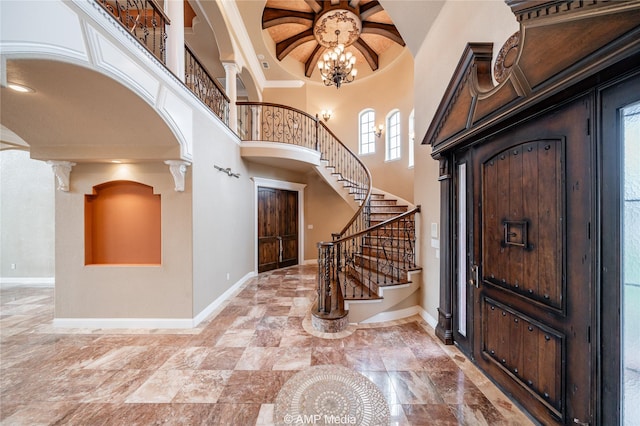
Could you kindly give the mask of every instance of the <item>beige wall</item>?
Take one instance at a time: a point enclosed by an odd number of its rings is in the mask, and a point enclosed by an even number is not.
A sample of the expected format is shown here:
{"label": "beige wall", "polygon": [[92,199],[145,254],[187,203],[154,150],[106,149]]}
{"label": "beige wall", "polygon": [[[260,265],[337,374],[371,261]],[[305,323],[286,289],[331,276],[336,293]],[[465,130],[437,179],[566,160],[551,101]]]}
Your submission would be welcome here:
{"label": "beige wall", "polygon": [[[191,178],[187,179],[185,192],[174,191],[174,182],[167,165],[160,163],[117,164],[97,164],[83,163],[75,166],[71,174],[69,192],[56,191],[56,285],[55,318],[159,318],[182,319],[192,317],[192,257],[191,242],[192,212],[191,205],[192,197]],[[93,192],[93,186],[113,180],[131,180],[152,186],[155,194],[161,195],[162,235],[162,264],[158,266],[138,266],[96,265],[84,266],[84,196]]]}
{"label": "beige wall", "polygon": [[[413,201],[413,169],[408,168],[408,119],[414,105],[413,92],[413,59],[409,51],[405,50],[401,56],[380,72],[361,80],[357,79],[351,83],[342,85],[340,89],[325,86],[319,83],[308,83],[298,89],[265,89],[264,101],[288,105],[302,110],[312,115],[319,114],[322,110],[331,109],[334,115],[326,124],[337,137],[354,152],[358,154],[358,114],[366,108],[373,108],[376,113],[376,122],[384,124],[387,114],[395,109],[399,109],[401,116],[402,158],[396,161],[385,162],[385,132],[376,141],[376,154],[361,156],[362,160],[372,173],[374,186],[403,198],[409,201]],[[358,64],[359,67],[369,66],[365,64]]]}
{"label": "beige wall", "polygon": [[[194,164],[190,167],[193,178],[193,230],[188,230],[193,232],[193,297],[194,315],[198,314],[233,285],[243,279],[254,270],[255,253],[251,248],[255,238],[253,212],[253,183],[250,178],[250,174],[240,156],[240,151],[237,138],[222,126],[204,117],[196,117],[194,129]],[[232,177],[215,169],[214,165],[230,169],[235,173],[241,173],[239,178]]]}
{"label": "beige wall", "polygon": [[47,278],[50,282],[55,276],[54,253],[54,239],[55,235],[54,218],[54,200],[55,180],[51,167],[44,162],[30,159],[28,151],[8,150],[0,152],[0,277],[2,281],[18,283],[23,281],[36,283],[38,278]]}
{"label": "beige wall", "polygon": [[440,184],[437,180],[438,174],[438,163],[430,158],[431,150],[429,146],[420,145],[467,43],[472,42],[494,42],[494,59],[502,45],[518,28],[515,18],[506,4],[498,0],[485,1],[447,1],[427,36],[415,58],[414,81],[416,124],[415,179],[414,202],[422,205],[420,236],[420,264],[423,268],[423,275],[421,305],[433,318],[437,318],[437,308],[439,304],[439,262],[437,250],[431,246],[431,223],[440,223]]}

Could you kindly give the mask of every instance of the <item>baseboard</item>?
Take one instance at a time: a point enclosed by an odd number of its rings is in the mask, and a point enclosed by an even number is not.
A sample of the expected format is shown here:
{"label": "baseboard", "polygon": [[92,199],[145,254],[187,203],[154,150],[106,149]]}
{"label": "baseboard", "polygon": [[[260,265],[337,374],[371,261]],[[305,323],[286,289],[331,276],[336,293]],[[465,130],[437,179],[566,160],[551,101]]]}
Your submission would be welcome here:
{"label": "baseboard", "polygon": [[419,307],[420,311],[418,312],[421,317],[435,330],[437,326],[437,320],[421,307]]}
{"label": "baseboard", "polygon": [[427,323],[431,327],[435,329],[437,325],[437,320],[421,307],[419,306],[414,306],[393,311],[382,312],[362,322],[362,324],[384,322],[406,318],[416,314],[420,315]]}
{"label": "baseboard", "polygon": [[305,259],[302,264],[305,265],[317,265],[318,261],[318,259]]}
{"label": "baseboard", "polygon": [[215,310],[233,295],[247,280],[255,276],[255,272],[248,273],[193,318],[88,318],[54,318],[53,322],[53,326],[58,328],[101,329],[186,329],[195,328]]}
{"label": "baseboard", "polygon": [[197,315],[193,319],[193,327],[195,327],[199,324],[205,319],[216,309],[220,306],[232,296],[246,281],[255,276],[257,272],[253,271],[248,273],[216,299],[204,309]]}
{"label": "baseboard", "polygon": [[90,329],[187,329],[193,327],[193,319],[159,318],[54,318],[53,325],[56,328]]}
{"label": "baseboard", "polygon": [[24,286],[25,287],[52,288],[55,286],[55,277],[0,277],[0,287],[4,288]]}

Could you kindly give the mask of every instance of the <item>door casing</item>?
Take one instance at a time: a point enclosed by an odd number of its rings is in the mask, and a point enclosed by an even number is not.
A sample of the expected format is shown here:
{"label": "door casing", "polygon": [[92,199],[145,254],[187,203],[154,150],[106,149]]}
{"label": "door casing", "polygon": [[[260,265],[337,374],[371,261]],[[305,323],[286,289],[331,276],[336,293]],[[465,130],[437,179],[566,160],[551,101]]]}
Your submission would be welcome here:
{"label": "door casing", "polygon": [[254,184],[254,247],[253,251],[254,255],[254,270],[257,275],[258,271],[258,194],[258,187],[262,187],[287,190],[292,191],[297,191],[298,195],[298,263],[300,264],[304,262],[304,212],[304,191],[307,185],[299,183],[256,177],[252,177]]}

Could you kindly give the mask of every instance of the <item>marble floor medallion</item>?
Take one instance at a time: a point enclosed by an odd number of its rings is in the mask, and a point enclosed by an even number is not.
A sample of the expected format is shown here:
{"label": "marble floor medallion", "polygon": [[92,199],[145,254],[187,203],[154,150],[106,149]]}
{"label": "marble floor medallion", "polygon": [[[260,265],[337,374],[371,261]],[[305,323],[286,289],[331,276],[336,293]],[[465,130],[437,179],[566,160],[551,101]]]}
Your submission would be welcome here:
{"label": "marble floor medallion", "polygon": [[319,425],[340,424],[370,426],[377,425],[388,425],[390,416],[389,406],[383,395],[374,383],[358,372],[339,365],[321,365],[307,368],[293,376],[283,385],[276,399],[274,414],[274,422],[278,425]]}

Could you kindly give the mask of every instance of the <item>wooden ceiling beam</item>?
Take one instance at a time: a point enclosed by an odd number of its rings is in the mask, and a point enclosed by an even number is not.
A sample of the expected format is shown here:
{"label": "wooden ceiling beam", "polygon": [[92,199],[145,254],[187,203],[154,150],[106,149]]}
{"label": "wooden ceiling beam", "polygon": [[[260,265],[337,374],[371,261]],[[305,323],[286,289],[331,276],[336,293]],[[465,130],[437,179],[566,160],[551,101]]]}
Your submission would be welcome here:
{"label": "wooden ceiling beam", "polygon": [[378,1],[375,0],[368,3],[364,4],[360,6],[360,20],[364,21],[376,13],[380,12],[384,10]]}
{"label": "wooden ceiling beam", "polygon": [[377,54],[362,38],[358,38],[352,45],[362,53],[365,59],[373,71],[377,70],[379,66],[379,59]]}
{"label": "wooden ceiling beam", "polygon": [[297,47],[309,41],[315,40],[313,33],[313,29],[310,28],[304,31],[286,39],[276,43],[276,55],[279,60],[282,60]]}
{"label": "wooden ceiling beam", "polygon": [[305,63],[305,76],[310,78],[314,70],[317,66],[317,62],[321,57],[325,49],[322,45],[317,44],[314,50]]}
{"label": "wooden ceiling beam", "polygon": [[378,35],[383,36],[393,41],[402,46],[405,46],[405,42],[395,26],[394,25],[375,22],[362,22],[362,34],[374,34]]}
{"label": "wooden ceiling beam", "polygon": [[316,0],[305,0],[305,1],[310,8],[316,13],[319,13],[323,8],[321,4]]}
{"label": "wooden ceiling beam", "polygon": [[289,24],[291,23],[312,26],[315,17],[315,14],[311,12],[307,12],[274,8],[268,7],[264,9],[262,17],[262,28],[264,29],[283,24]]}
{"label": "wooden ceiling beam", "polygon": [[353,8],[357,8],[360,2],[360,0],[349,0],[349,6]]}

